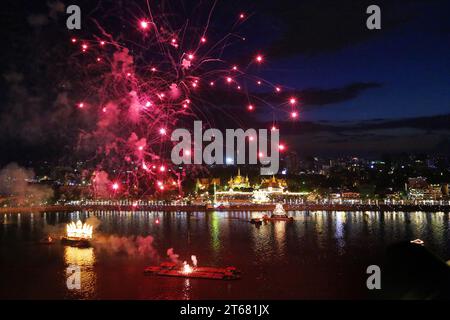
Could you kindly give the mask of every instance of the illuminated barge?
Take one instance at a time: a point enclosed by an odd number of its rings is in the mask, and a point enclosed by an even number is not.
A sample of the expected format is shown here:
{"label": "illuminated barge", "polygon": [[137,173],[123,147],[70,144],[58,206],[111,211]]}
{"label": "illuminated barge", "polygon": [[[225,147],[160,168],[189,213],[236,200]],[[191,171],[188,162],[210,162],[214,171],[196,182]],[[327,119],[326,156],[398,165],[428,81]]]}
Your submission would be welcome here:
{"label": "illuminated barge", "polygon": [[278,203],[275,208],[271,216],[270,217],[266,215],[265,215],[261,218],[265,221],[293,221],[293,217],[289,217],[284,209],[282,204]]}
{"label": "illuminated barge", "polygon": [[178,277],[189,278],[196,278],[218,280],[233,280],[240,279],[240,274],[241,272],[234,267],[227,267],[223,268],[213,267],[192,267],[188,264],[185,264],[181,267],[174,263],[167,263],[162,263],[158,266],[149,266],[144,269],[144,273],[148,274],[152,274],[160,276]]}
{"label": "illuminated barge", "polygon": [[66,232],[66,236],[61,237],[61,242],[66,245],[74,246],[79,247],[91,247],[91,242],[93,230],[92,226],[86,223],[83,224],[79,219],[75,225],[74,221],[67,225]]}
{"label": "illuminated barge", "polygon": [[48,236],[44,238],[39,241],[38,243],[44,245],[51,245],[55,243],[54,240],[51,236]]}

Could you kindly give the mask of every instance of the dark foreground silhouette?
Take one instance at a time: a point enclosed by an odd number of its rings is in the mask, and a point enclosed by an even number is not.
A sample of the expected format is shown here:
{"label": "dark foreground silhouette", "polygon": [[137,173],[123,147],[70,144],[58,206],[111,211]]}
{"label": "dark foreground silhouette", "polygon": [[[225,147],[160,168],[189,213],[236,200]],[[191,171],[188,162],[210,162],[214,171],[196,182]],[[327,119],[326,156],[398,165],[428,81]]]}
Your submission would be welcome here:
{"label": "dark foreground silhouette", "polygon": [[407,242],[402,242],[388,247],[385,264],[381,267],[382,281],[382,290],[374,290],[374,294],[376,298],[385,299],[418,299],[422,300],[429,299],[450,299],[450,266],[444,261],[432,253],[424,246]]}

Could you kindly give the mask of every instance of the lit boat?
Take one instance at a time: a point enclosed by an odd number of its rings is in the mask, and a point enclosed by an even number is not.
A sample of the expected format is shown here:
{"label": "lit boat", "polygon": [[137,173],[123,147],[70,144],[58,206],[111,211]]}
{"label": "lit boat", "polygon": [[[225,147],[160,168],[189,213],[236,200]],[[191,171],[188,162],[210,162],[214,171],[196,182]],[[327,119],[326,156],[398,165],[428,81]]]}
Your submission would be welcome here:
{"label": "lit boat", "polygon": [[40,244],[50,245],[55,243],[52,237],[50,236],[48,236],[44,238],[39,241],[39,245]]}
{"label": "lit boat", "polygon": [[61,242],[66,245],[68,245],[76,247],[90,247],[91,245],[90,241],[86,239],[73,237],[65,237],[65,236],[61,238]]}
{"label": "lit boat", "polygon": [[266,221],[293,221],[293,217],[289,217],[284,209],[282,204],[281,203],[277,203],[275,208],[270,217],[266,215],[264,215],[262,219]]}
{"label": "lit boat", "polygon": [[424,245],[424,241],[420,239],[416,239],[411,241],[410,242],[410,243],[420,245]]}
{"label": "lit boat", "polygon": [[144,269],[144,273],[148,274],[152,274],[160,276],[180,277],[187,278],[197,278],[217,280],[232,280],[239,279],[241,272],[234,267],[227,267],[223,268],[213,267],[193,267],[185,263],[181,269],[177,264],[173,263],[163,263],[159,266],[149,266]]}
{"label": "lit boat", "polygon": [[72,246],[81,247],[88,247],[91,245],[90,241],[92,238],[93,227],[86,223],[83,224],[79,219],[75,225],[74,221],[67,225],[67,235],[62,237],[61,240],[62,243]]}
{"label": "lit boat", "polygon": [[250,223],[257,225],[261,225],[262,223],[262,219],[260,218],[252,218],[250,221]]}

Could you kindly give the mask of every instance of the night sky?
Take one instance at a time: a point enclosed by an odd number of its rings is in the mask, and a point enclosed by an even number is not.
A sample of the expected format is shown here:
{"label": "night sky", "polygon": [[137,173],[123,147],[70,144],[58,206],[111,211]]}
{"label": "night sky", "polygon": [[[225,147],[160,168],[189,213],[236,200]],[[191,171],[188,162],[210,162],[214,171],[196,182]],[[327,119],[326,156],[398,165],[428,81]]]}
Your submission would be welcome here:
{"label": "night sky", "polygon": [[[257,70],[257,75],[274,84],[282,85],[286,95],[295,94],[301,102],[300,121],[292,122],[286,114],[269,107],[259,108],[252,118],[242,114],[237,101],[225,94],[215,96],[218,109],[222,108],[230,127],[243,126],[267,127],[275,118],[280,127],[282,139],[288,142],[289,148],[303,155],[380,155],[384,153],[419,152],[434,154],[450,152],[450,2],[442,0],[378,1],[323,0],[239,1],[218,1],[212,19],[212,29],[218,33],[242,11],[249,17],[239,32],[246,37],[245,43],[232,47],[226,55],[227,60],[241,61],[260,52],[265,56],[265,63]],[[69,109],[78,97],[72,89],[63,102],[58,94],[63,78],[73,76],[69,62],[70,46],[66,41],[75,33],[65,28],[66,15],[61,11],[61,2],[49,1],[13,1],[3,4],[1,16],[1,34],[2,38],[0,94],[0,156],[2,162],[54,158],[70,151],[76,140],[78,123]],[[130,12],[111,11],[112,1],[61,1],[66,4],[79,4],[83,14],[83,29],[76,34],[82,35],[89,32],[91,14],[99,19],[113,13],[126,15]],[[180,16],[189,15],[196,6],[204,6],[206,14],[213,1],[178,1],[172,1],[171,9]],[[365,9],[371,4],[380,5],[382,12],[382,30],[367,30]],[[145,11],[145,1],[113,1],[137,13]],[[264,89],[250,88],[250,93],[270,101]],[[121,28],[112,21],[105,20],[105,24]],[[213,119],[216,112],[206,113],[207,118]]]}

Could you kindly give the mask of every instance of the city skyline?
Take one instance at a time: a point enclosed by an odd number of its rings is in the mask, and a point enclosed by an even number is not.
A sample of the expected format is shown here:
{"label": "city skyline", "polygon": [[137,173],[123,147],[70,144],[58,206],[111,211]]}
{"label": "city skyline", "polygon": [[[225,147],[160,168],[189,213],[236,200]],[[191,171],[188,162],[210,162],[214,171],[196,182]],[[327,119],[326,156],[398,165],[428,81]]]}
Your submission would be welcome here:
{"label": "city skyline", "polygon": [[[134,308],[122,308],[119,300],[141,300],[146,313],[164,314],[168,318],[279,318],[283,310],[295,315],[305,311],[300,300],[371,300],[377,302],[384,300],[450,300],[450,2],[446,0],[127,0],[14,0],[3,3],[0,15],[0,169],[0,300],[109,300],[129,318]],[[115,308],[101,304],[102,316]],[[411,308],[401,303],[401,318]],[[323,305],[312,303],[314,312]]]}

